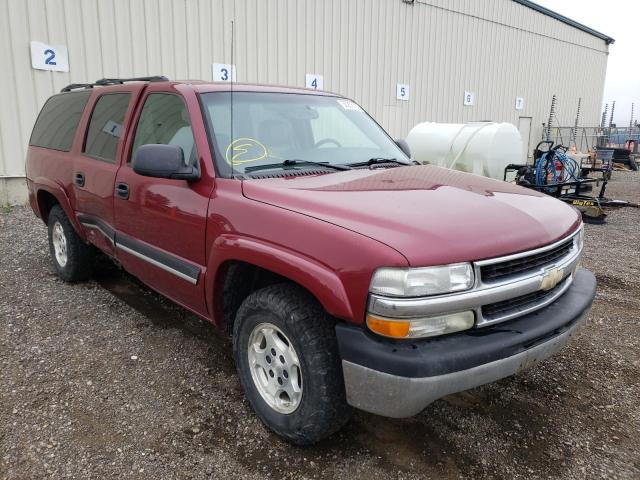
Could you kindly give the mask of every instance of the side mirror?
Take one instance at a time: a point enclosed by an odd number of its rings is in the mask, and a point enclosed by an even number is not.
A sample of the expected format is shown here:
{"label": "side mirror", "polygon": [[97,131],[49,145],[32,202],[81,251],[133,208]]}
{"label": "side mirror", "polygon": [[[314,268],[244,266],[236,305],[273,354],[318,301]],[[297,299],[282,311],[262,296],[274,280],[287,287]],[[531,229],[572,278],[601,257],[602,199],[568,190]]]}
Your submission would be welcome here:
{"label": "side mirror", "polygon": [[184,163],[184,154],[182,149],[179,145],[156,144],[147,144],[141,146],[136,150],[133,162],[133,170],[140,175],[157,178],[180,179],[190,181],[194,181],[200,179],[200,171],[198,167],[194,166],[186,166]]}
{"label": "side mirror", "polygon": [[407,142],[403,139],[396,139],[395,142],[399,148],[403,151],[407,157],[411,159],[411,151],[409,146]]}

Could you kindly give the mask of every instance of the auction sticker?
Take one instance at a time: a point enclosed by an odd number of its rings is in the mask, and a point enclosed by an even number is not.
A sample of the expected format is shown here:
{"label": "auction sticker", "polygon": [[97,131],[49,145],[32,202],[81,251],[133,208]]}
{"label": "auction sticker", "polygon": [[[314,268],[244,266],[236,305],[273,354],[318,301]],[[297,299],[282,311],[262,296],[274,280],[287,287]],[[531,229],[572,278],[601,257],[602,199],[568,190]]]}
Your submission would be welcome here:
{"label": "auction sticker", "polygon": [[341,105],[343,109],[348,110],[358,111],[362,111],[362,110],[357,104],[350,100],[342,99],[338,99],[337,102]]}

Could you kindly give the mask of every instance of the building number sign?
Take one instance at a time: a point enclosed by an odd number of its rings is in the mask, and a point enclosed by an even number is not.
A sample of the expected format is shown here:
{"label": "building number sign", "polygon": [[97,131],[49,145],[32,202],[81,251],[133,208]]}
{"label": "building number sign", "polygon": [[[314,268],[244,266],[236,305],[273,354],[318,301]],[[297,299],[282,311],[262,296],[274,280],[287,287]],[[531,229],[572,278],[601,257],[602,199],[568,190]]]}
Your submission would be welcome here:
{"label": "building number sign", "polygon": [[403,84],[397,84],[396,91],[396,98],[397,100],[408,101],[409,99],[409,85]]}
{"label": "building number sign", "polygon": [[323,76],[316,74],[311,74],[307,73],[305,76],[305,87],[311,89],[319,90],[323,90]]}
{"label": "building number sign", "polygon": [[31,62],[33,69],[65,72],[69,72],[68,52],[66,46],[60,45],[51,45],[36,41],[30,42]]}
{"label": "building number sign", "polygon": [[465,91],[464,93],[463,102],[464,106],[473,106],[474,104],[475,96],[474,92],[470,91]]}
{"label": "building number sign", "polygon": [[235,66],[228,64],[214,63],[212,69],[212,75],[213,81],[218,82],[227,82],[236,81],[236,77]]}

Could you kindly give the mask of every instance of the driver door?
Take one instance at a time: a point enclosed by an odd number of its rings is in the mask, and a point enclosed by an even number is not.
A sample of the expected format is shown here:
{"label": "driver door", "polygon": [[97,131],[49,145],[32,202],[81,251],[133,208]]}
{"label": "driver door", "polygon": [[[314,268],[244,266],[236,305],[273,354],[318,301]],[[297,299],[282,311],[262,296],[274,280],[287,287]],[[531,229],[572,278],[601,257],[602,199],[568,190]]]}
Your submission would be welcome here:
{"label": "driver door", "polygon": [[142,101],[135,122],[135,128],[129,141],[130,149],[117,174],[114,201],[115,221],[117,233],[117,257],[126,270],[160,293],[197,312],[206,315],[204,288],[206,214],[213,180],[204,175],[197,181],[145,177],[133,171],[132,162],[138,147],[147,144],[166,144],[179,145],[183,151],[185,163],[201,162],[192,127],[192,118],[184,98],[176,93],[149,90]]}

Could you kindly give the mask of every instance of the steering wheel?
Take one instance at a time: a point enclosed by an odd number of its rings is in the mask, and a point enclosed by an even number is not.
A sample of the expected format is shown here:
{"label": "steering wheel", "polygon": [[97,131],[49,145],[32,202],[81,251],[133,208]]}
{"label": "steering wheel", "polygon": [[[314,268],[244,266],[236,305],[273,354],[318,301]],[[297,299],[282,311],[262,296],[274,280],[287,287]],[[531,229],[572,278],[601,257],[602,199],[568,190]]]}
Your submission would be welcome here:
{"label": "steering wheel", "polygon": [[342,149],[342,145],[336,140],[331,138],[325,138],[315,143],[314,147],[316,148],[328,143],[333,143],[337,147]]}

